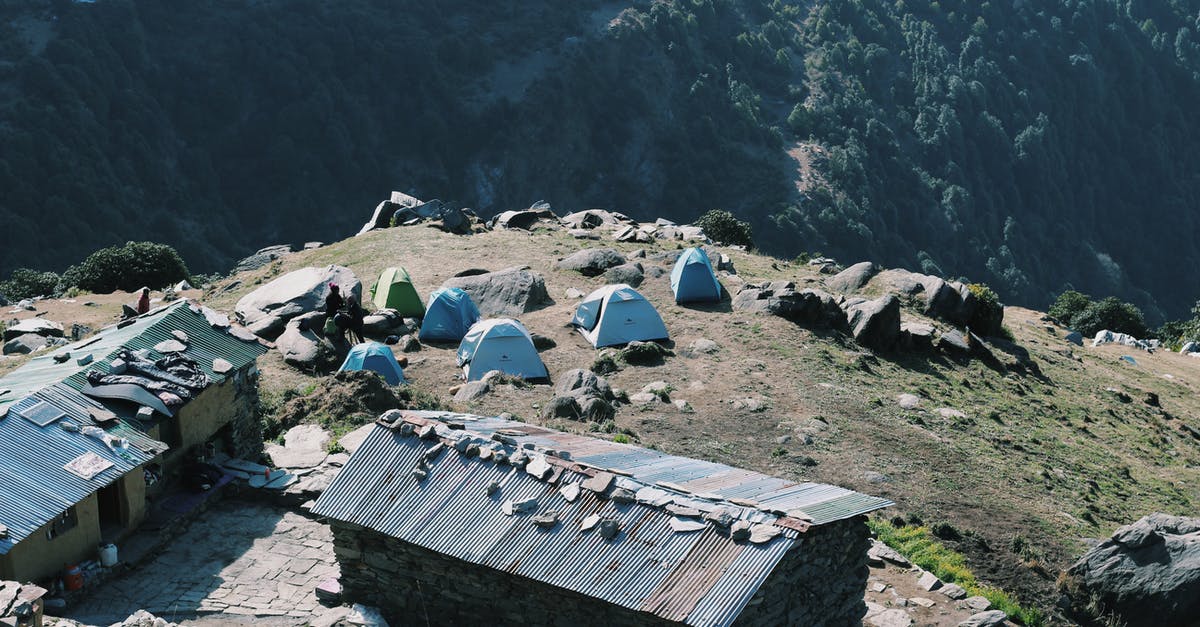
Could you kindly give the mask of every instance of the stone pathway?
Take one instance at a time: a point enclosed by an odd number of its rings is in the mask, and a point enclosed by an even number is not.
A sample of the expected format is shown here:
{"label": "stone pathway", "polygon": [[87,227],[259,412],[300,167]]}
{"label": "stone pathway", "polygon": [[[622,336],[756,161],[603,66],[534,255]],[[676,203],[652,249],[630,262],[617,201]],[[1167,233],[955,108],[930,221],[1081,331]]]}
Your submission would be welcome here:
{"label": "stone pathway", "polygon": [[313,592],[316,584],[338,574],[329,527],[284,509],[230,499],[214,506],[193,522],[186,532],[160,554],[129,574],[102,585],[87,598],[62,612],[65,616],[87,624],[106,625],[121,621],[140,608],[173,622],[214,624],[213,619],[241,622],[255,619],[270,619],[271,624],[305,624],[320,607]]}

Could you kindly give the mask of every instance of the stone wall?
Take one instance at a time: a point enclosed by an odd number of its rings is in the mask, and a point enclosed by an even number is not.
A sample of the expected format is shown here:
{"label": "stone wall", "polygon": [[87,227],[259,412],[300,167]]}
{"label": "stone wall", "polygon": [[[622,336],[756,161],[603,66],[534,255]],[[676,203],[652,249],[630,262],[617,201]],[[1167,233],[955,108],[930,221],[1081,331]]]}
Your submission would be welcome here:
{"label": "stone wall", "polygon": [[391,624],[521,624],[569,627],[591,625],[621,627],[674,625],[655,616],[626,609],[590,597],[483,566],[461,561],[351,523],[329,520],[334,536],[334,551],[340,563],[344,593],[348,599],[381,608]]}
{"label": "stone wall", "polygon": [[[466,623],[572,625],[677,625],[648,613],[632,611],[600,600],[483,566],[464,562],[351,523],[331,520],[336,554],[341,565],[343,588],[348,599],[379,607],[396,623]],[[799,546],[789,553],[762,586],[737,621],[737,625],[793,625],[822,626],[860,625],[866,609],[863,599],[867,576],[866,552],[869,546],[868,529],[862,516],[808,530]]]}
{"label": "stone wall", "polygon": [[256,461],[262,451],[263,439],[258,413],[259,403],[258,378],[257,368],[252,364],[241,370],[229,374],[224,382],[210,386],[180,410],[176,418],[180,445],[169,453],[168,465],[173,466],[195,453],[201,452],[194,449],[202,446],[217,434],[222,433],[222,439],[216,442],[218,449],[223,449],[232,456]]}
{"label": "stone wall", "polygon": [[864,594],[869,573],[866,554],[870,546],[869,531],[864,516],[811,528],[801,536],[801,544],[786,555],[742,613],[735,625],[785,625],[824,626],[861,625],[866,609]]}

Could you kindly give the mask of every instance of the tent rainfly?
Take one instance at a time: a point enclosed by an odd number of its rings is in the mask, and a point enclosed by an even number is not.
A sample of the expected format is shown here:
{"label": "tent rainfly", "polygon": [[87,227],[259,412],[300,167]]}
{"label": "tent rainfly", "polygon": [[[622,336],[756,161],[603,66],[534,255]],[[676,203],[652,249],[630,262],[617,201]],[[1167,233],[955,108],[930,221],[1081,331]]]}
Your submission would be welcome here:
{"label": "tent rainfly", "polygon": [[617,284],[603,287],[589,294],[578,307],[572,322],[583,336],[597,348],[624,344],[634,341],[662,340],[669,337],[666,327],[657,311],[642,294],[626,284]]}
{"label": "tent rainfly", "polygon": [[371,289],[373,301],[377,309],[392,309],[396,311],[402,316],[419,318],[424,315],[425,309],[414,286],[407,270],[402,267],[393,267],[384,269],[375,285]]}
{"label": "tent rainfly", "polygon": [[677,303],[694,302],[716,302],[722,299],[722,287],[715,275],[709,257],[703,249],[692,247],[683,251],[672,268],[670,282]]}
{"label": "tent rainfly", "polygon": [[481,320],[473,325],[464,337],[457,352],[457,363],[463,370],[467,381],[480,380],[488,371],[497,370],[527,379],[539,379],[548,378],[549,374],[534,346],[530,334],[520,322],[506,318]]}
{"label": "tent rainfly", "polygon": [[376,342],[366,342],[355,346],[351,348],[346,359],[338,370],[342,371],[369,370],[377,373],[386,380],[388,384],[395,385],[406,382],[403,372],[390,348],[383,344]]}
{"label": "tent rainfly", "polygon": [[423,341],[461,341],[468,331],[480,318],[480,312],[471,298],[465,291],[459,288],[443,288],[435,291],[430,295],[427,309],[420,328],[419,339]]}

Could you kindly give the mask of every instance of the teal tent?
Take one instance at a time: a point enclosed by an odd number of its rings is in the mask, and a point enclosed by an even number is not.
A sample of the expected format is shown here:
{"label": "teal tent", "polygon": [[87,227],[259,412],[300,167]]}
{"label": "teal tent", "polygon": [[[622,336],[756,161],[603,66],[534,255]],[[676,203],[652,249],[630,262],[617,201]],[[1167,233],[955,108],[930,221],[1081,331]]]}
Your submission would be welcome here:
{"label": "teal tent", "polygon": [[457,364],[462,368],[468,381],[480,380],[490,370],[500,370],[504,373],[529,379],[547,379],[549,374],[536,349],[529,333],[521,323],[513,319],[499,318],[480,321],[472,326],[462,340],[457,353]]}
{"label": "teal tent", "polygon": [[684,250],[677,260],[671,272],[670,283],[677,303],[694,302],[713,302],[720,301],[722,297],[722,288],[716,277],[707,253],[699,248],[693,247]]}
{"label": "teal tent", "polygon": [[406,382],[402,369],[388,346],[377,342],[366,342],[352,347],[345,361],[339,369],[341,371],[368,370],[374,371],[384,378],[391,386]]}
{"label": "teal tent", "polygon": [[620,345],[635,341],[642,341],[668,339],[669,335],[659,314],[644,296],[628,285],[618,284],[603,287],[589,294],[578,307],[572,323],[586,339],[596,347]]}
{"label": "teal tent", "polygon": [[460,288],[443,288],[433,292],[429,297],[428,306],[421,324],[419,335],[420,341],[459,341],[464,337],[471,326],[478,322],[481,316],[476,306],[468,294]]}

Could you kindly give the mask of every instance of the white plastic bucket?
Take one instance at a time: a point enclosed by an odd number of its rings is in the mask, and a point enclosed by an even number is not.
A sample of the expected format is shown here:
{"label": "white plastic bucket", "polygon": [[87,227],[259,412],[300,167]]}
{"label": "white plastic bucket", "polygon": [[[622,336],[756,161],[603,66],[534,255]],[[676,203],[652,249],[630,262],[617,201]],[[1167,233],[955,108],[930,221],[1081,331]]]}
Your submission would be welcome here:
{"label": "white plastic bucket", "polygon": [[100,565],[107,568],[115,566],[118,562],[118,548],[113,544],[108,544],[100,547],[99,557],[100,557]]}

